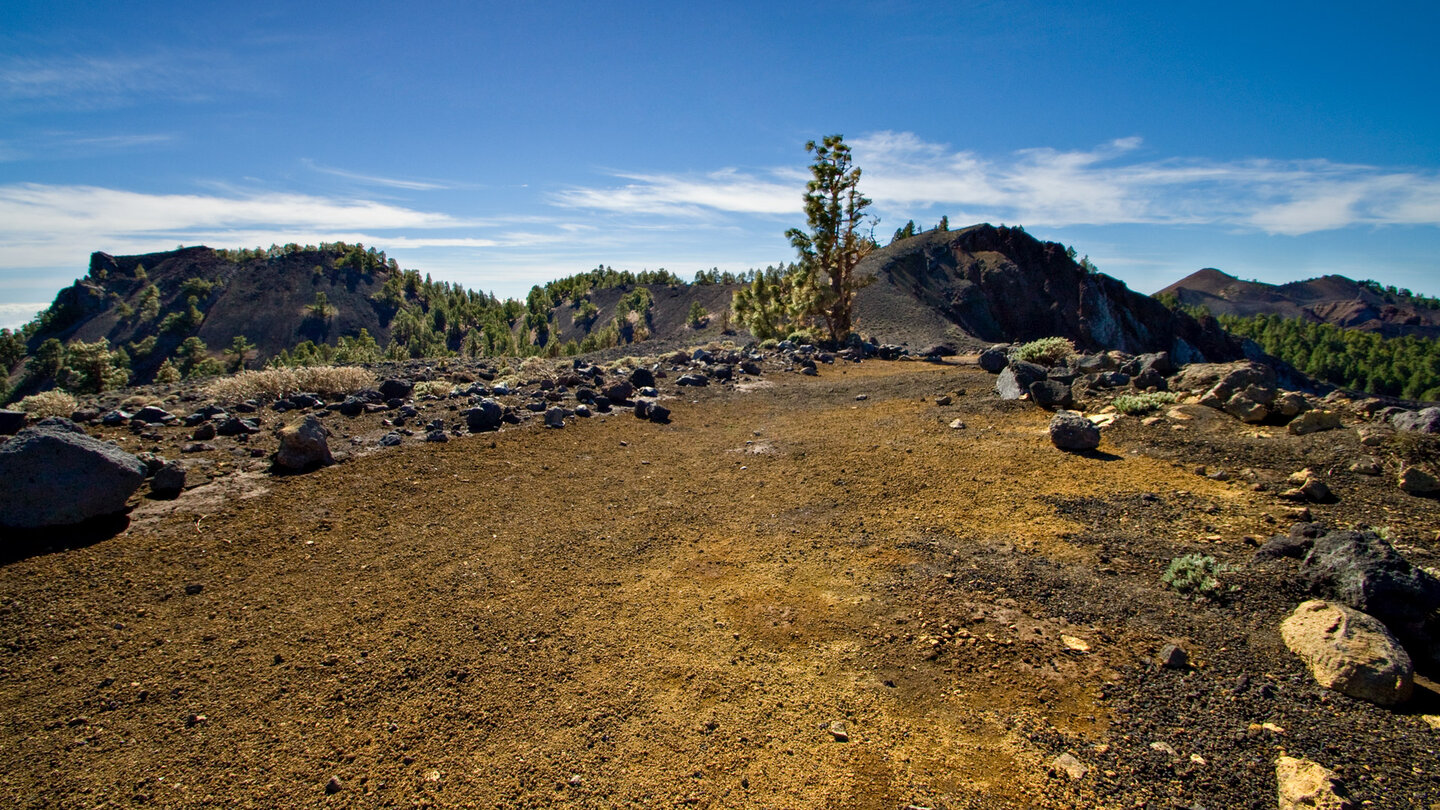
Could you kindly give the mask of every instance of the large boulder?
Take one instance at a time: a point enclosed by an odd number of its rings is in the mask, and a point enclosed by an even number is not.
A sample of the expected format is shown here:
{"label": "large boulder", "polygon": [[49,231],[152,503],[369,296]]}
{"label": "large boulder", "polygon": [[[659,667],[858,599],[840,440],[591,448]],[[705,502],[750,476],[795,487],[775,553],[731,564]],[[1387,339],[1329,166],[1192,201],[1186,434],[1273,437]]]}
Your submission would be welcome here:
{"label": "large boulder", "polygon": [[996,380],[995,389],[1001,399],[1016,400],[1029,393],[1029,388],[1032,383],[1047,379],[1046,369],[1038,365],[1024,361],[1014,360],[1001,370]]}
{"label": "large boulder", "polygon": [[1393,706],[1408,700],[1413,691],[1413,667],[1409,656],[1383,624],[1371,616],[1337,603],[1311,599],[1301,604],[1281,625],[1281,635],[1288,648],[1305,661],[1312,675],[1321,686],[1382,706]]}
{"label": "large boulder", "polygon": [[1053,379],[1047,379],[1034,382],[1028,387],[1031,400],[1041,407],[1049,410],[1069,408],[1074,404],[1070,385]]}
{"label": "large boulder", "polygon": [[307,416],[302,422],[282,427],[278,432],[280,445],[274,457],[274,462],[277,467],[293,471],[301,471],[315,467],[332,464],[334,460],[327,442],[329,431],[317,417]]}
{"label": "large boulder", "polygon": [[88,436],[69,420],[52,418],[20,431],[0,447],[0,525],[16,528],[36,528],[77,524],[91,518],[123,511],[128,499],[143,482],[147,472],[146,465],[134,455]]}
{"label": "large boulder", "polygon": [[1076,411],[1060,410],[1052,419],[1049,426],[1049,433],[1052,443],[1058,448],[1070,451],[1092,450],[1099,446],[1100,432],[1096,425]]}
{"label": "large boulder", "polygon": [[1435,614],[1440,608],[1440,581],[1421,568],[1413,565],[1383,538],[1371,531],[1347,531],[1329,531],[1317,538],[1300,566],[1300,573],[1314,591],[1376,617],[1404,639],[1433,624]]}
{"label": "large boulder", "polygon": [[1418,411],[1404,411],[1396,413],[1390,418],[1391,425],[1400,430],[1433,434],[1440,433],[1440,407],[1429,407]]}
{"label": "large boulder", "polygon": [[1251,386],[1273,389],[1276,385],[1276,376],[1274,370],[1268,366],[1250,360],[1231,363],[1193,363],[1182,368],[1170,382],[1170,390],[1208,391],[1222,404],[1235,394]]}

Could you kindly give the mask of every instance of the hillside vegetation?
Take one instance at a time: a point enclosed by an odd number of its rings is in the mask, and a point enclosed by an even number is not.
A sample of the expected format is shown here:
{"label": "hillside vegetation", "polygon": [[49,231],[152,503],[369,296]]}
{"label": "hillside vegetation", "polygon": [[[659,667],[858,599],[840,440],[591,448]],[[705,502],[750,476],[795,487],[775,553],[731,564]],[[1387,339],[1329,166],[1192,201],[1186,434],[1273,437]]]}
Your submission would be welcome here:
{"label": "hillside vegetation", "polygon": [[1247,317],[1221,315],[1219,321],[1231,333],[1255,340],[1265,352],[1283,360],[1315,378],[1347,388],[1372,394],[1433,401],[1440,400],[1440,339],[1406,336],[1386,338],[1376,332],[1343,327],[1299,318],[1286,318],[1272,314]]}

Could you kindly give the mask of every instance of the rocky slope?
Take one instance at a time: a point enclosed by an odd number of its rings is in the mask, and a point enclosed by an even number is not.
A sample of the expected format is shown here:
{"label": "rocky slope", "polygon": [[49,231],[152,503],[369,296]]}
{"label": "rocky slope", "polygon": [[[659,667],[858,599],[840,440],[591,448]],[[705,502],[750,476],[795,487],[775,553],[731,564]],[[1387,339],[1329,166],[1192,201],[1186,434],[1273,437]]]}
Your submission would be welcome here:
{"label": "rocky slope", "polygon": [[1212,322],[1201,323],[1185,314],[1172,311],[1151,298],[1128,289],[1122,282],[1101,273],[1088,273],[1066,255],[1063,245],[1036,240],[1021,229],[978,225],[956,231],[931,231],[879,249],[864,260],[857,271],[876,280],[858,295],[861,330],[923,338],[955,331],[983,342],[1017,342],[1052,336],[1067,337],[1084,349],[1111,348],[1133,353],[1167,351],[1179,362],[1221,361],[1240,358],[1241,346]]}
{"label": "rocky slope", "polygon": [[1273,314],[1288,318],[1302,318],[1348,328],[1377,332],[1387,337],[1404,335],[1434,338],[1440,337],[1440,310],[1420,305],[1415,298],[1396,295],[1372,283],[1361,283],[1339,275],[1328,275],[1313,279],[1278,285],[1242,280],[1211,267],[1198,271],[1168,286],[1155,295],[1174,295],[1183,306],[1208,308],[1215,315],[1227,314],[1241,316]]}

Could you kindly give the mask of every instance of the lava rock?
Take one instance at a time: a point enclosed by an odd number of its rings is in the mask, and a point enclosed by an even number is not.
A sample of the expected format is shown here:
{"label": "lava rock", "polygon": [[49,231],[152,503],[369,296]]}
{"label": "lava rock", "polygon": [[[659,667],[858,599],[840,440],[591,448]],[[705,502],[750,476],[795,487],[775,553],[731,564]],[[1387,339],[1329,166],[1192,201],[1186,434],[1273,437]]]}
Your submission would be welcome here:
{"label": "lava rock", "polygon": [[1390,423],[1398,430],[1431,434],[1440,433],[1440,407],[1429,407],[1418,411],[1404,411],[1393,415],[1390,419]]}
{"label": "lava rock", "polygon": [[564,428],[565,424],[565,419],[568,414],[565,408],[557,407],[551,407],[545,411],[544,420],[545,427],[554,428]]}
{"label": "lava rock", "polygon": [[1299,566],[1300,575],[1312,592],[1330,598],[1375,617],[1416,651],[1425,651],[1428,656],[1440,659],[1440,581],[1425,570],[1413,565],[1384,539],[1370,531],[1331,531],[1315,539],[1313,547]]}
{"label": "lava rock", "polygon": [[1046,379],[1047,374],[1044,368],[1035,364],[1017,360],[1011,362],[999,372],[995,385],[995,390],[1002,400],[1017,400],[1029,393],[1030,384]]}
{"label": "lava rock", "polygon": [[275,455],[274,462],[277,467],[293,471],[302,471],[315,467],[333,464],[334,460],[327,442],[330,432],[319,419],[313,416],[307,416],[300,424],[283,426],[278,432],[280,446]]}
{"label": "lava rock", "polygon": [[1069,451],[1081,451],[1095,449],[1100,444],[1100,429],[1078,412],[1067,410],[1060,410],[1052,419],[1049,426],[1049,433],[1052,443],[1058,448]]}
{"label": "lava rock", "polygon": [[158,497],[173,497],[179,494],[185,487],[187,474],[185,466],[177,460],[166,461],[152,476],[150,487],[151,493]]}
{"label": "lava rock", "polygon": [[473,407],[464,411],[467,427],[471,433],[477,432],[498,430],[503,419],[504,411],[501,405],[493,399],[487,398],[482,400]]}
{"label": "lava rock", "polygon": [[414,386],[413,381],[397,378],[383,380],[379,386],[379,391],[384,400],[399,399],[405,399],[411,396]]}
{"label": "lava rock", "polygon": [[655,387],[656,383],[656,379],[654,374],[650,369],[641,367],[634,370],[629,376],[629,383],[635,388]]}
{"label": "lava rock", "polygon": [[1400,489],[1408,494],[1420,496],[1432,496],[1440,493],[1440,481],[1433,475],[1418,467],[1408,466],[1402,469],[1397,482]]}
{"label": "lava rock", "polygon": [[146,466],[136,456],[88,436],[69,420],[52,418],[20,431],[0,447],[0,480],[6,483],[0,490],[0,525],[16,528],[35,528],[76,524],[91,518],[123,511],[128,499],[145,480]]}
{"label": "lava rock", "polygon": [[1337,429],[1341,427],[1340,415],[1330,410],[1310,410],[1300,414],[1290,421],[1286,430],[1293,435],[1306,435],[1317,432]]}
{"label": "lava rock", "polygon": [[160,423],[167,424],[176,421],[177,417],[161,408],[151,405],[143,408],[134,414],[131,418],[132,423],[137,422],[147,424],[155,424]]}
{"label": "lava rock", "polygon": [[1034,382],[1029,386],[1029,393],[1032,400],[1041,407],[1049,410],[1060,409],[1067,409],[1073,406],[1073,401],[1071,389],[1069,385],[1058,380],[1047,379]]}
{"label": "lava rock", "polygon": [[1157,663],[1165,669],[1180,670],[1186,670],[1189,666],[1188,654],[1181,648],[1174,644],[1166,644],[1159,651],[1157,655]]}
{"label": "lava rock", "polygon": [[997,345],[984,350],[979,354],[978,361],[981,368],[987,372],[994,374],[1001,372],[1009,363],[1008,352],[1009,347],[1005,345]]}
{"label": "lava rock", "polygon": [[222,436],[234,436],[260,433],[260,428],[254,420],[231,417],[216,427],[216,432]]}

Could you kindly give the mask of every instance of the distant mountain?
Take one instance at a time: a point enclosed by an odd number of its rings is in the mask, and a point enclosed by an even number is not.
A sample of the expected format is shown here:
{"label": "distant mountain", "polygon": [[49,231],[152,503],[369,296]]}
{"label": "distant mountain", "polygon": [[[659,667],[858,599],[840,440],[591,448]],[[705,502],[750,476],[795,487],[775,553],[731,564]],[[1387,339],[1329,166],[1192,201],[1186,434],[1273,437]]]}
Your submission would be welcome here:
{"label": "distant mountain", "polygon": [[1133,353],[1168,350],[1179,362],[1220,361],[1242,357],[1241,346],[1211,319],[1200,321],[1184,313],[1172,311],[1151,297],[1130,290],[1123,282],[1102,273],[1089,272],[1074,261],[1062,244],[1038,241],[1021,229],[982,224],[958,230],[932,230],[876,250],[861,263],[856,273],[875,278],[857,297],[861,332],[915,339],[959,331],[979,342],[1020,342],[1051,336],[1068,337],[1084,350],[1115,349]]}
{"label": "distant mountain", "polygon": [[1155,297],[1173,296],[1181,306],[1205,307],[1214,315],[1234,315],[1243,317],[1266,314],[1307,320],[1378,333],[1385,337],[1408,336],[1440,338],[1440,302],[1398,290],[1384,288],[1372,281],[1358,282],[1337,274],[1279,285],[1241,280],[1214,268],[1206,268],[1192,274],[1158,292]]}

